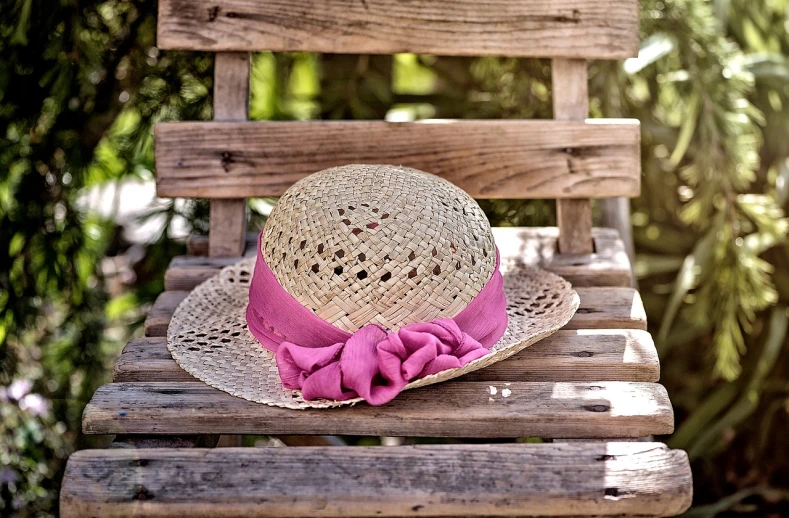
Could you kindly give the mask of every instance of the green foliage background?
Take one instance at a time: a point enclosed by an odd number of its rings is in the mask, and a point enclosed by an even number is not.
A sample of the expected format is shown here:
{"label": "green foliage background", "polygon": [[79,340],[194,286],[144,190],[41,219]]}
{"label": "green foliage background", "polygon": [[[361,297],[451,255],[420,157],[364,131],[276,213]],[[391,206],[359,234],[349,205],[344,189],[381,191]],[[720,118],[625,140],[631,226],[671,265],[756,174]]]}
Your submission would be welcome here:
{"label": "green foliage background", "polygon": [[[592,116],[639,118],[642,124],[643,195],[632,203],[639,282],[663,364],[662,377],[677,411],[677,432],[667,439],[671,446],[687,449],[693,461],[696,501],[690,515],[739,514],[789,516],[789,364],[787,352],[787,304],[789,300],[789,248],[784,214],[789,196],[789,12],[787,0],[642,0],[641,5],[642,57],[621,62],[596,62],[591,65]],[[163,231],[144,245],[125,242],[117,220],[86,211],[81,196],[95,186],[153,178],[152,124],[165,120],[211,119],[212,63],[211,55],[159,51],[155,46],[155,3],[151,0],[3,0],[0,9],[0,388],[0,515],[44,516],[56,513],[57,489],[67,453],[96,443],[78,432],[81,410],[97,386],[106,381],[115,357],[127,339],[140,332],[140,322],[161,286],[168,259],[184,250]],[[253,56],[251,118],[258,120],[337,118],[409,120],[421,118],[551,118],[550,63],[543,60],[399,55],[394,57],[264,53]],[[482,201],[494,225],[553,225],[552,201]],[[198,201],[155,208],[142,218],[184,216],[197,233],[206,230],[206,203]],[[263,216],[255,213],[250,226],[259,226]],[[270,202],[255,199],[253,210]]]}

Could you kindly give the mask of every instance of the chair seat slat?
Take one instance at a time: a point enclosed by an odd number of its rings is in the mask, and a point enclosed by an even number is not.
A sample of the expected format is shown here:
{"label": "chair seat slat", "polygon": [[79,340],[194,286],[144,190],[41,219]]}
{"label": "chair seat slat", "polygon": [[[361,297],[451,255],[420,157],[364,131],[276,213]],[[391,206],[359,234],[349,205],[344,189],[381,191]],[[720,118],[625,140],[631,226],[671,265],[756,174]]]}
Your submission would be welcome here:
{"label": "chair seat slat", "polygon": [[665,389],[660,384],[636,382],[468,382],[448,381],[423,388],[405,391],[384,407],[375,407],[364,404],[325,410],[293,410],[247,401],[198,382],[113,383],[99,387],[83,413],[83,431],[88,434],[286,434],[460,437],[549,437],[572,438],[631,437],[670,434],[673,430],[673,411]]}
{"label": "chair seat slat", "polygon": [[[646,331],[634,330],[583,330],[579,331],[561,331],[529,347],[507,359],[461,377],[456,381],[491,381],[500,382],[523,381],[642,381],[653,382],[659,379],[659,366],[657,353],[651,336]],[[129,341],[115,365],[113,382],[190,381],[197,381],[173,360],[163,337],[148,337]]]}
{"label": "chair seat slat", "polygon": [[282,517],[524,516],[613,515],[667,516],[682,513],[691,503],[691,475],[686,454],[660,443],[606,442],[599,443],[553,444],[432,445],[398,447],[312,448],[265,448],[86,450],[73,454],[67,465],[61,500],[63,518],[90,516],[116,517],[125,516],[255,517],[259,516]]}

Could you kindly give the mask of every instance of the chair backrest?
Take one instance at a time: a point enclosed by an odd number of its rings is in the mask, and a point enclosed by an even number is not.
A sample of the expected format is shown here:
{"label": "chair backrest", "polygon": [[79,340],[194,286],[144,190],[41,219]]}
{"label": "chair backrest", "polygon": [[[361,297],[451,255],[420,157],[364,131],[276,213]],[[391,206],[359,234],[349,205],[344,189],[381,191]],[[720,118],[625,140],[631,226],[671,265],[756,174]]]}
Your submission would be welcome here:
{"label": "chair backrest", "polygon": [[[157,185],[160,196],[211,198],[209,255],[240,255],[243,246],[246,220],[245,197],[276,196],[303,176],[326,167],[351,163],[390,163],[420,168],[448,179],[478,198],[556,198],[561,253],[592,253],[590,199],[615,196],[636,197],[640,189],[639,124],[633,120],[584,119],[588,116],[587,59],[618,59],[638,55],[638,11],[636,0],[159,0],[158,47],[216,52],[214,104],[215,122],[160,123],[155,130]],[[373,121],[248,122],[250,52],[265,51],[387,54],[406,52],[445,55],[502,55],[552,58],[554,120],[492,121],[428,121],[408,123]]]}

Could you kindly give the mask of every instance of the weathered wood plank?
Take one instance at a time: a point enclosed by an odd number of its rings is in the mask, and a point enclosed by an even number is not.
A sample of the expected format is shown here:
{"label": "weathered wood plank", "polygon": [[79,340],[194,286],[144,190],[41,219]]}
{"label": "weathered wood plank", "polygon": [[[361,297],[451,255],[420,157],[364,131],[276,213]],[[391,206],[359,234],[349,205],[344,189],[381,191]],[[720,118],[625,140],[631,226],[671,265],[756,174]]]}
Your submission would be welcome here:
{"label": "weathered wood plank", "polygon": [[246,199],[219,199],[210,201],[209,236],[209,257],[236,257],[244,253],[246,243],[245,234],[247,223],[247,204]]}
{"label": "weathered wood plank", "polygon": [[144,332],[146,337],[157,336],[166,336],[167,328],[174,312],[177,307],[188,295],[188,291],[165,291],[158,296],[148,313],[144,322]]}
{"label": "weathered wood plank", "polygon": [[[502,264],[517,263],[539,266],[563,277],[577,287],[598,286],[631,286],[631,267],[624,247],[615,230],[602,228],[594,229],[595,253],[580,255],[566,255],[558,254],[557,249],[558,230],[554,227],[540,228],[518,227],[506,228],[493,228],[494,237],[501,254]],[[211,259],[203,257],[186,256],[174,259],[165,275],[165,289],[175,291],[188,291],[213,275],[222,267],[232,264],[239,259]],[[247,246],[247,257],[255,254],[256,246]]]}
{"label": "weathered wood plank", "polygon": [[[646,331],[632,330],[583,330],[579,331],[560,331],[511,357],[488,367],[463,376],[456,381],[637,381],[653,382],[659,380],[659,361],[652,338]],[[142,382],[197,381],[172,359],[164,337],[132,339],[125,347],[114,368],[113,382]]]}
{"label": "weathered wood plank", "polygon": [[85,450],[74,453],[68,461],[61,496],[61,514],[64,518],[93,516],[112,517],[140,516],[241,517],[492,516],[642,515],[663,516],[679,514],[690,506],[693,489],[687,454],[658,443],[611,442],[591,444],[534,444],[426,445],[385,448],[378,447],[332,448],[229,448],[214,450]]}
{"label": "weathered wood plank", "polygon": [[88,434],[288,434],[468,437],[522,437],[527,436],[572,438],[637,437],[653,434],[670,434],[673,430],[673,411],[665,389],[656,383],[604,382],[585,383],[569,382],[457,382],[450,381],[402,393],[392,402],[382,407],[363,405],[326,410],[292,410],[250,402],[197,382],[119,383],[104,385],[94,395],[83,414],[83,431]]}
{"label": "weathered wood plank", "polygon": [[213,51],[293,51],[378,54],[419,53],[446,55],[500,55],[550,57],[583,57],[593,59],[619,59],[636,56],[638,51],[638,13],[636,0],[517,0],[446,0],[439,3],[423,0],[412,2],[347,2],[336,0],[303,0],[256,2],[245,0],[160,0],[158,23],[158,45],[162,48]]}
{"label": "weathered wood plank", "polygon": [[478,198],[585,198],[638,195],[639,189],[639,127],[637,121],[596,119],[587,121],[517,120],[468,120],[397,123],[378,121],[243,122],[239,123],[198,122],[161,123],[155,129],[158,195],[168,197],[230,198],[280,195],[298,179],[325,168],[353,163],[387,163],[413,167],[444,177]]}
{"label": "weathered wood plank", "polygon": [[[558,120],[585,120],[588,116],[588,65],[585,59],[553,59],[552,64],[552,89],[554,118]],[[557,199],[557,223],[560,231],[559,242],[559,250],[565,254],[588,254],[594,251],[591,233],[592,229],[592,220],[591,201],[587,199],[577,199],[569,200]]]}
{"label": "weathered wood plank", "polygon": [[496,244],[499,249],[503,263],[512,262],[539,266],[564,278],[577,287],[616,286],[631,286],[631,268],[625,247],[614,229],[600,228],[592,228],[592,236],[595,246],[595,252],[588,254],[560,254],[558,247],[559,229],[555,227],[500,227],[492,229]]}
{"label": "weathered wood plank", "polygon": [[[244,52],[232,53],[217,53],[215,59],[214,82],[214,121],[243,121],[248,119],[250,88],[250,55]],[[218,257],[237,256],[244,252],[247,217],[245,196],[239,195],[236,199],[212,200],[210,208],[209,231],[209,255]]]}
{"label": "weathered wood plank", "polygon": [[591,237],[592,221],[591,199],[573,199],[567,200],[557,199],[557,224],[560,230],[559,245],[560,252],[564,254],[590,254],[594,252],[593,241]]}
{"label": "weathered wood plank", "polygon": [[214,78],[214,103],[213,108],[215,121],[243,121],[248,119],[249,113],[250,87],[250,54],[246,52],[218,52],[215,57]]}
{"label": "weathered wood plank", "polygon": [[[176,256],[171,262],[165,273],[165,291],[189,291],[218,272],[222,268],[234,264],[239,261],[240,257],[216,257],[194,256]],[[254,247],[246,250],[245,257],[254,256],[256,252]]]}
{"label": "weathered wood plank", "polygon": [[630,288],[611,288],[607,287],[593,288],[582,288],[578,287],[577,291],[581,300],[581,306],[571,320],[563,329],[641,329],[646,330],[647,326],[646,314],[641,296],[637,290]]}

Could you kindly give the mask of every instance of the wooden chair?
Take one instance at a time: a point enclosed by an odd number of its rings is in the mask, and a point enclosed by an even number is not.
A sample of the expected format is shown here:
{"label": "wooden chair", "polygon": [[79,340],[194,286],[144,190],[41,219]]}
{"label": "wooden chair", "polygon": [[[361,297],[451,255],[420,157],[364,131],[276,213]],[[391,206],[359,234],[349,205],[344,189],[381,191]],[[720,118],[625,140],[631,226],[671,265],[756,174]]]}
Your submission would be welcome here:
{"label": "wooden chair", "polygon": [[[637,0],[273,0],[160,0],[159,43],[161,48],[216,51],[215,121],[162,124],[156,128],[156,159],[159,195],[211,198],[210,238],[190,241],[190,256],[175,258],[166,274],[165,289],[146,318],[145,338],[130,341],[115,365],[113,382],[100,388],[85,409],[83,427],[86,434],[117,434],[113,449],[78,451],[69,459],[61,494],[61,516],[502,516],[677,515],[691,504],[691,476],[686,453],[636,439],[673,432],[673,411],[665,390],[658,382],[659,364],[639,294],[631,287],[631,268],[621,240],[613,229],[592,229],[590,199],[639,194],[639,127],[637,121],[587,120],[587,59],[619,59],[637,54]],[[298,178],[323,168],[354,162],[393,163],[416,167],[446,177],[478,198],[557,197],[558,228],[501,228],[494,233],[504,259],[540,264],[576,285],[582,307],[564,330],[507,360],[453,381],[403,393],[389,405],[297,412],[253,403],[211,388],[182,371],[169,355],[164,337],[171,314],[190,289],[242,255],[255,252],[246,233],[245,197],[279,195]],[[249,52],[260,50],[350,53],[427,53],[447,55],[527,55],[553,58],[554,120],[393,123],[373,121],[248,123]],[[365,447],[212,448],[221,434],[281,435],[286,445],[328,444],[321,436],[342,435],[479,438],[490,443]],[[541,443],[511,442],[518,437],[542,437]]]}

